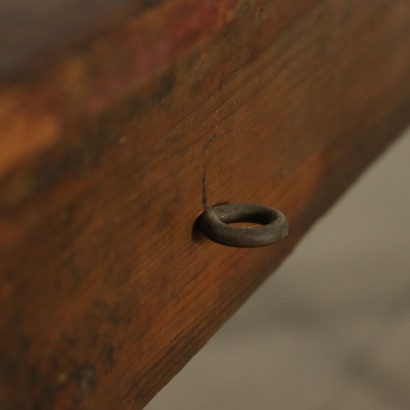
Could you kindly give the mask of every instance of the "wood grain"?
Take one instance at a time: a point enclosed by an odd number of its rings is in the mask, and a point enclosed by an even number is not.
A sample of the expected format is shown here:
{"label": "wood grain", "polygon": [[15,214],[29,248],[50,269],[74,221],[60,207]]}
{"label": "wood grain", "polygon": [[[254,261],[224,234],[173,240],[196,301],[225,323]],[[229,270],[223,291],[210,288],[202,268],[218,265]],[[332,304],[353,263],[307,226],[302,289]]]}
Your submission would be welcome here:
{"label": "wood grain", "polygon": [[[20,84],[4,85],[0,100],[0,313],[0,409],[118,409],[141,408],[194,354],[286,256],[314,221],[323,213],[408,122],[410,106],[410,13],[407,0],[349,0],[247,1],[201,2],[183,1],[164,2],[152,11],[129,19],[60,58],[44,72]],[[203,238],[195,228],[195,220],[201,212],[205,187],[207,205],[223,202],[253,202],[276,206],[290,218],[291,236],[281,244],[263,249],[237,249],[222,247]]]}

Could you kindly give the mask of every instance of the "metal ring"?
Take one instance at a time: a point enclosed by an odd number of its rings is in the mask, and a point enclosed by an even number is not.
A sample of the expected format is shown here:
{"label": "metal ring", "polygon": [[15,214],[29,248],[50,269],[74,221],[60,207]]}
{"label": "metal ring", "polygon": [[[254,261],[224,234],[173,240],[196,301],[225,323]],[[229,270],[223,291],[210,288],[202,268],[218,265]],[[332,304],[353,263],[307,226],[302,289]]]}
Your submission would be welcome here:
{"label": "metal ring", "polygon": [[[270,245],[280,240],[288,235],[288,222],[284,214],[277,210],[267,206],[255,204],[225,204],[207,208],[200,217],[199,222],[201,229],[206,236],[213,241],[223,245],[235,247],[248,248],[261,247]],[[243,222],[255,223],[261,226],[240,227],[236,227],[229,224]]]}

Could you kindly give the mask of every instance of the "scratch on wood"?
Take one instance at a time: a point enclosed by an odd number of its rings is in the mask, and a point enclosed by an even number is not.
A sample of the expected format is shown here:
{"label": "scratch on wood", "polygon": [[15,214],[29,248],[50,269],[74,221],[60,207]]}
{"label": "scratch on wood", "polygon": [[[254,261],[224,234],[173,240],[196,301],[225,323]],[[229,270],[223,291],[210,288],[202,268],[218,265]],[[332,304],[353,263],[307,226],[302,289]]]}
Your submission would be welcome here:
{"label": "scratch on wood", "polygon": [[207,192],[206,183],[207,159],[207,149],[205,152],[205,157],[203,167],[203,173],[201,181],[202,189],[202,206],[204,210],[207,208]]}
{"label": "scratch on wood", "polygon": [[205,146],[204,151],[204,159],[202,179],[202,204],[204,211],[207,207],[207,174],[208,160],[210,147],[215,140],[216,140],[219,127],[219,118],[218,120],[219,109],[216,109],[214,116],[214,131],[212,136],[208,140]]}
{"label": "scratch on wood", "polygon": [[202,204],[204,211],[207,207],[207,170],[208,162],[209,150],[210,146],[216,139],[216,134],[213,134],[208,140],[205,146],[204,150],[204,154],[203,171],[201,183],[202,187]]}

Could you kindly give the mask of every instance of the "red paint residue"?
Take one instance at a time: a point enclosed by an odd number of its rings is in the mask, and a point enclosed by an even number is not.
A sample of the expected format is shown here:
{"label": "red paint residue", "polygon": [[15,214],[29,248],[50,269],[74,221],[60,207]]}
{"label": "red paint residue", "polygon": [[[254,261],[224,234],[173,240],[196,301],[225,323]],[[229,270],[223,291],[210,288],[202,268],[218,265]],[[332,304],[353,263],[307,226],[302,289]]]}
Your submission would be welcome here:
{"label": "red paint residue", "polygon": [[[185,0],[173,5],[171,9],[168,5],[164,8],[162,17],[157,9],[152,17],[153,27],[149,27],[150,15],[138,26],[132,24],[117,36],[117,42],[122,44],[111,43],[113,57],[112,64],[106,64],[98,70],[97,76],[91,84],[97,84],[91,91],[88,107],[91,113],[97,113],[104,109],[108,100],[112,103],[112,98],[120,98],[123,93],[136,86],[153,73],[165,68],[179,55],[197,44],[211,34],[216,32],[233,18],[238,0],[214,1],[216,0],[197,1]],[[105,55],[101,56],[101,60],[106,59],[107,49],[101,50]],[[163,18],[160,25],[153,19]]]}

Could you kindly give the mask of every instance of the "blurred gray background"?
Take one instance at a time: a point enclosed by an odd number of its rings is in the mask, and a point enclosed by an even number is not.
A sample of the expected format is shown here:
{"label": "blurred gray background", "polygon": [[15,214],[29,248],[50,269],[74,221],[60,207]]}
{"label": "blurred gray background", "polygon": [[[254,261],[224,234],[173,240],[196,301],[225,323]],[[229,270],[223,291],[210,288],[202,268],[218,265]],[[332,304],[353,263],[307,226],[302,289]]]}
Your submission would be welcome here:
{"label": "blurred gray background", "polygon": [[410,410],[410,133],[410,129],[375,163],[337,204],[314,227],[286,262],[251,298],[245,305],[212,339],[206,346],[153,400],[145,409],[152,410],[307,410],[311,409],[336,410]]}

